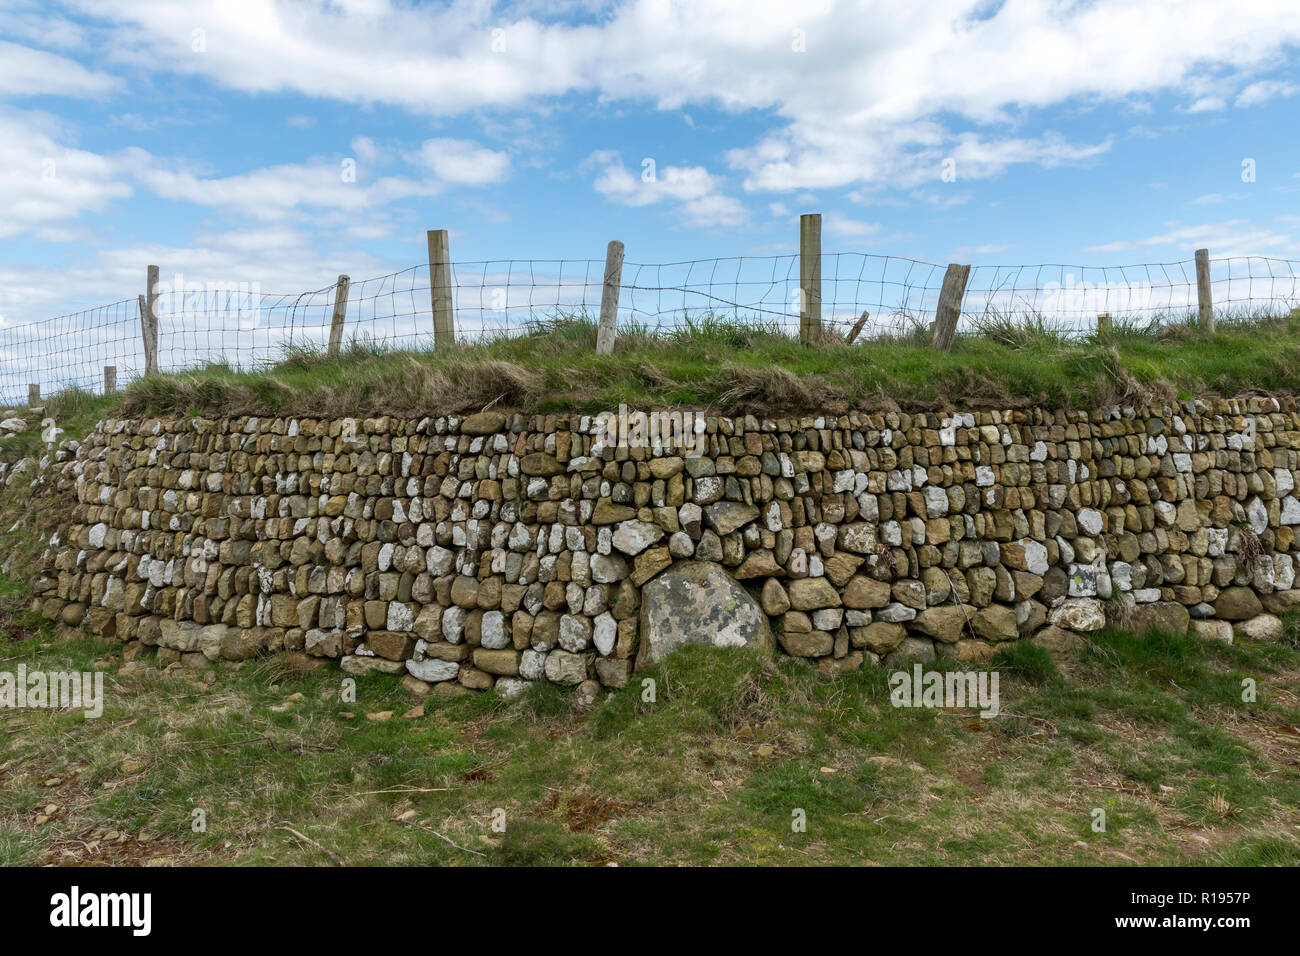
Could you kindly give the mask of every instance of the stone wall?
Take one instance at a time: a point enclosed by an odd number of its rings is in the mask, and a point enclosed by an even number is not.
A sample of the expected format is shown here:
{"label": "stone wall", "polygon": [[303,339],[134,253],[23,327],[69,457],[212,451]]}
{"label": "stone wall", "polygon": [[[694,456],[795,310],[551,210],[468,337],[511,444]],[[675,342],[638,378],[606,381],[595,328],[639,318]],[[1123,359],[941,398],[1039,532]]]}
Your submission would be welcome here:
{"label": "stone wall", "polygon": [[195,664],[280,651],[338,660],[349,673],[385,672],[446,694],[493,687],[512,695],[534,680],[618,687],[681,640],[776,644],[831,673],[882,658],[889,666],[946,655],[969,660],[991,657],[1000,643],[1025,638],[1060,650],[1111,619],[1140,632],[1154,625],[1220,639],[1280,637],[1280,613],[1295,602],[1300,416],[1274,399],[1256,398],[1152,409],[850,415],[769,420],[707,417],[697,458],[670,447],[625,447],[606,441],[592,417],[482,414],[417,420],[199,419],[109,421],[56,453],[57,479],[78,501],[48,550],[49,573],[36,587],[42,613]]}

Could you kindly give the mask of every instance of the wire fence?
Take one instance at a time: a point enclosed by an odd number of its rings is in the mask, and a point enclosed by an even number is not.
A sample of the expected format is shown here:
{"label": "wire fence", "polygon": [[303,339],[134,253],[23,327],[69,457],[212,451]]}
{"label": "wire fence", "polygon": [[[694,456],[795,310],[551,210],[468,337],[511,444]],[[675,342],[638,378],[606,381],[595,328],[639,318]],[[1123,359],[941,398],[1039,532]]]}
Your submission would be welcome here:
{"label": "wire fence", "polygon": [[[1182,321],[1196,313],[1198,298],[1194,260],[1106,267],[1051,264],[971,267],[958,332],[970,332],[994,322],[1034,322],[1067,334],[1085,335],[1096,330],[1098,314],[1110,314],[1113,323],[1149,324]],[[328,344],[335,303],[335,285],[297,294],[264,294],[256,284],[170,286],[164,279],[158,287],[158,370],[169,373],[215,363],[249,371],[281,360],[294,349],[322,349]],[[618,326],[668,331],[709,315],[796,333],[801,313],[800,257],[792,255],[730,257],[656,264],[623,263]],[[29,384],[39,384],[45,395],[70,387],[101,392],[104,366],[115,366],[119,385],[143,374],[145,363],[138,299],[132,298],[52,319],[0,328],[0,404],[24,402]],[[600,309],[605,262],[597,259],[509,260],[452,263],[450,272],[456,337],[461,343],[530,332],[558,316],[597,316]],[[861,339],[908,333],[930,325],[947,266],[909,258],[855,253],[828,253],[821,256],[822,327],[845,330],[866,314]],[[434,347],[429,266],[425,264],[349,284],[344,337],[396,350]],[[1245,255],[1211,260],[1211,287],[1216,315],[1238,318],[1285,314],[1300,305],[1300,261]]]}

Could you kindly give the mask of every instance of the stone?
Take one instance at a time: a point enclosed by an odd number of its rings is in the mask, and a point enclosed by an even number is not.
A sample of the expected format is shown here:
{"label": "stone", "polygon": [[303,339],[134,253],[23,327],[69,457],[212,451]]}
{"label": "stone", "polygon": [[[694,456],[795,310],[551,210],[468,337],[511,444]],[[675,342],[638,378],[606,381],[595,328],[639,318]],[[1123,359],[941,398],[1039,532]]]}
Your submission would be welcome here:
{"label": "stone", "polygon": [[1001,550],[1001,562],[1008,567],[1040,576],[1047,573],[1049,566],[1047,548],[1040,542],[1028,539],[1003,544]]}
{"label": "stone", "polygon": [[563,650],[553,650],[546,657],[544,672],[546,679],[553,683],[565,685],[577,685],[586,679],[586,663],[583,656]]}
{"label": "stone", "polygon": [[962,605],[956,606],[948,605],[927,608],[919,613],[910,623],[909,629],[916,630],[936,640],[948,643],[954,643],[968,630],[975,611],[974,607]]}
{"label": "stone", "polygon": [[560,618],[559,635],[559,645],[565,650],[575,654],[584,651],[591,642],[593,626],[590,620],[584,617],[566,614]]}
{"label": "stone", "polygon": [[648,549],[636,558],[632,572],[628,577],[635,586],[642,586],[656,575],[673,564],[673,559],[668,548],[665,546]]}
{"label": "stone", "polygon": [[614,554],[606,555],[598,554],[591,557],[590,567],[592,578],[596,583],[609,584],[617,583],[628,576],[628,567],[626,559],[620,555]]}
{"label": "stone", "polygon": [[612,540],[613,546],[623,553],[635,557],[664,537],[664,530],[654,524],[637,520],[628,520],[620,523],[614,532]]}
{"label": "stone", "polygon": [[855,627],[850,629],[850,639],[853,647],[864,648],[879,655],[887,654],[902,643],[908,634],[904,625],[885,622],[874,622],[864,627]]}
{"label": "stone", "polygon": [[1260,599],[1264,610],[1278,616],[1283,616],[1292,609],[1300,605],[1300,588],[1290,590],[1281,590],[1262,595]]}
{"label": "stone", "polygon": [[600,683],[605,686],[616,689],[626,686],[630,679],[631,673],[631,661],[624,659],[598,658],[595,663],[595,669]]}
{"label": "stone", "polygon": [[1019,637],[1020,630],[1016,612],[1013,608],[998,604],[992,604],[977,611],[972,617],[971,626],[976,634],[987,641],[996,642],[1014,640]]}
{"label": "stone", "polygon": [[704,516],[707,525],[720,536],[733,533],[760,516],[756,507],[735,502],[720,501],[704,507]]}
{"label": "stone", "polygon": [[676,649],[689,643],[710,644],[717,647],[747,647],[770,653],[774,647],[773,636],[767,618],[759,604],[719,565],[707,562],[691,561],[677,563],[647,584],[642,593],[639,631],[641,644],[635,668],[642,670],[660,662]]}
{"label": "stone", "polygon": [[1036,633],[1030,639],[1031,644],[1043,648],[1056,657],[1066,657],[1076,654],[1087,646],[1088,642],[1087,638],[1076,632],[1058,627],[1050,624]]}
{"label": "stone", "polygon": [[1263,605],[1254,590],[1246,587],[1225,587],[1220,593],[1217,600],[1213,602],[1217,617],[1230,621],[1244,620],[1256,617],[1264,612]]}
{"label": "stone", "polygon": [[935,661],[936,657],[934,642],[928,638],[912,637],[907,637],[892,651],[885,655],[882,661],[882,666],[890,672],[909,667],[916,663],[930,663]]}
{"label": "stone", "polygon": [[882,608],[891,602],[891,586],[887,583],[859,575],[851,579],[843,589],[842,598],[844,606],[855,609],[873,609]]}
{"label": "stone", "polygon": [[591,520],[593,525],[611,525],[634,519],[636,515],[636,510],[630,506],[616,504],[607,498],[601,498],[596,503]]}
{"label": "stone", "polygon": [[1149,603],[1136,605],[1131,612],[1128,630],[1140,636],[1155,631],[1178,635],[1187,634],[1190,624],[1190,615],[1185,606],[1171,601],[1158,601]]}
{"label": "stone", "polygon": [[760,603],[764,612],[770,616],[780,616],[790,609],[791,605],[787,592],[776,578],[769,578],[764,584],[761,592]]}
{"label": "stone", "polygon": [[489,649],[502,649],[507,647],[512,643],[505,627],[505,614],[499,610],[492,610],[484,613],[480,627],[480,643],[482,647]]}
{"label": "stone", "polygon": [[1234,632],[1232,623],[1227,621],[1215,619],[1199,619],[1190,621],[1190,629],[1192,634],[1201,638],[1220,641],[1227,644],[1232,644],[1234,640]]}
{"label": "stone", "polygon": [[982,640],[968,639],[962,639],[952,644],[936,644],[936,656],[949,660],[964,662],[988,662],[996,656],[998,649],[996,645]]}
{"label": "stone", "polygon": [[811,630],[805,633],[798,633],[782,632],[779,636],[779,641],[782,647],[788,654],[801,657],[819,657],[831,654],[834,648],[834,638],[831,634],[824,631]]}
{"label": "stone", "polygon": [[791,580],[787,587],[791,608],[802,611],[841,606],[841,599],[839,593],[825,577],[809,577]]}
{"label": "stone", "polygon": [[1101,600],[1089,598],[1068,598],[1049,610],[1048,615],[1049,624],[1061,629],[1084,632],[1098,631],[1106,625],[1104,609]]}
{"label": "stone", "polygon": [[501,431],[505,427],[506,416],[501,413],[488,411],[470,415],[461,421],[461,432],[470,435],[487,435]]}
{"label": "stone", "polygon": [[474,666],[488,674],[507,676],[514,676],[518,674],[519,668],[519,653],[512,649],[491,649],[480,647],[474,650],[472,657]]}
{"label": "stone", "polygon": [[460,667],[459,662],[427,659],[422,661],[409,660],[405,661],[405,668],[409,675],[419,680],[430,684],[448,680],[453,680],[457,677]]}
{"label": "stone", "polygon": [[342,670],[346,673],[356,676],[362,676],[372,673],[383,673],[393,675],[401,674],[405,668],[404,662],[375,657],[349,655],[342,658],[340,664]]}
{"label": "stone", "polygon": [[1235,640],[1243,640],[1273,643],[1281,642],[1286,637],[1286,630],[1284,622],[1277,616],[1265,612],[1249,619],[1236,621],[1232,625]]}

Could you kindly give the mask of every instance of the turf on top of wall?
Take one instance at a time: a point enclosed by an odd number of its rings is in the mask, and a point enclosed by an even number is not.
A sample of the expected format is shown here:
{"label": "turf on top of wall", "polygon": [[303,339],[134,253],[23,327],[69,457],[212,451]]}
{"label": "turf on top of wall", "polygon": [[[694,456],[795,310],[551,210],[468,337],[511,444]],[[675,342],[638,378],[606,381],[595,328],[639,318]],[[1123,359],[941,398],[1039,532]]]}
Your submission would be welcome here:
{"label": "turf on top of wall", "polygon": [[389,351],[354,341],[335,361],[311,350],[288,350],[282,362],[258,372],[239,372],[218,363],[187,373],[144,377],[115,397],[91,401],[80,395],[63,399],[63,408],[87,414],[166,415],[273,414],[311,416],[458,413],[490,407],[528,412],[596,412],[626,404],[639,407],[690,406],[727,414],[899,410],[908,411],[1023,407],[1078,408],[1267,392],[1276,395],[1300,391],[1300,310],[1284,318],[1219,323],[1219,332],[1207,336],[1185,323],[1116,330],[1105,337],[1067,338],[1036,323],[989,323],[977,334],[959,337],[951,353],[935,353],[923,331],[913,336],[808,348],[773,328],[709,318],[672,331],[622,330],[613,355],[595,355],[595,324],[582,319],[561,319],[532,327],[526,334],[442,351]]}

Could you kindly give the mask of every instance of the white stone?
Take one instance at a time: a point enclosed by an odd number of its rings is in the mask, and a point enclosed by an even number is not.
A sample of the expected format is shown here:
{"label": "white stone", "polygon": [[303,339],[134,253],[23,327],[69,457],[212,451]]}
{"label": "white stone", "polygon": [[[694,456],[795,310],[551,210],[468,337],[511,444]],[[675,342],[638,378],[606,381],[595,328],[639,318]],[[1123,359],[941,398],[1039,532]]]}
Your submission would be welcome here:
{"label": "white stone", "polygon": [[1101,601],[1090,598],[1078,597],[1066,599],[1049,611],[1048,619],[1051,624],[1068,630],[1088,632],[1099,630],[1105,625],[1105,616]]}
{"label": "white stone", "polygon": [[484,613],[481,624],[481,646],[490,649],[503,649],[510,645],[510,639],[506,632],[503,612],[499,610],[491,610]]}
{"label": "white stone", "polygon": [[410,605],[397,601],[391,601],[388,605],[386,627],[388,631],[403,632],[408,632],[413,629],[414,615]]}
{"label": "white stone", "polygon": [[405,664],[408,673],[420,680],[435,683],[454,679],[458,674],[460,666],[458,662],[433,659],[427,659],[422,661],[408,660]]}
{"label": "white stone", "polygon": [[664,533],[657,525],[633,519],[620,523],[614,532],[612,543],[615,548],[631,556],[636,556],[662,538]]}
{"label": "white stone", "polygon": [[1104,528],[1104,519],[1101,513],[1094,509],[1085,508],[1079,511],[1077,518],[1077,522],[1080,529],[1090,536],[1096,536],[1101,534]]}
{"label": "white stone", "polygon": [[559,632],[559,644],[563,649],[572,653],[579,653],[587,648],[590,643],[592,634],[592,627],[590,622],[584,618],[568,614],[561,617]]}
{"label": "white stone", "polygon": [[536,650],[530,648],[523,651],[520,657],[519,670],[520,676],[528,680],[534,680],[541,679],[544,675],[547,652]]}
{"label": "white stone", "polygon": [[617,623],[610,612],[606,612],[595,617],[593,631],[593,643],[600,654],[606,656],[612,652],[617,639]]}

